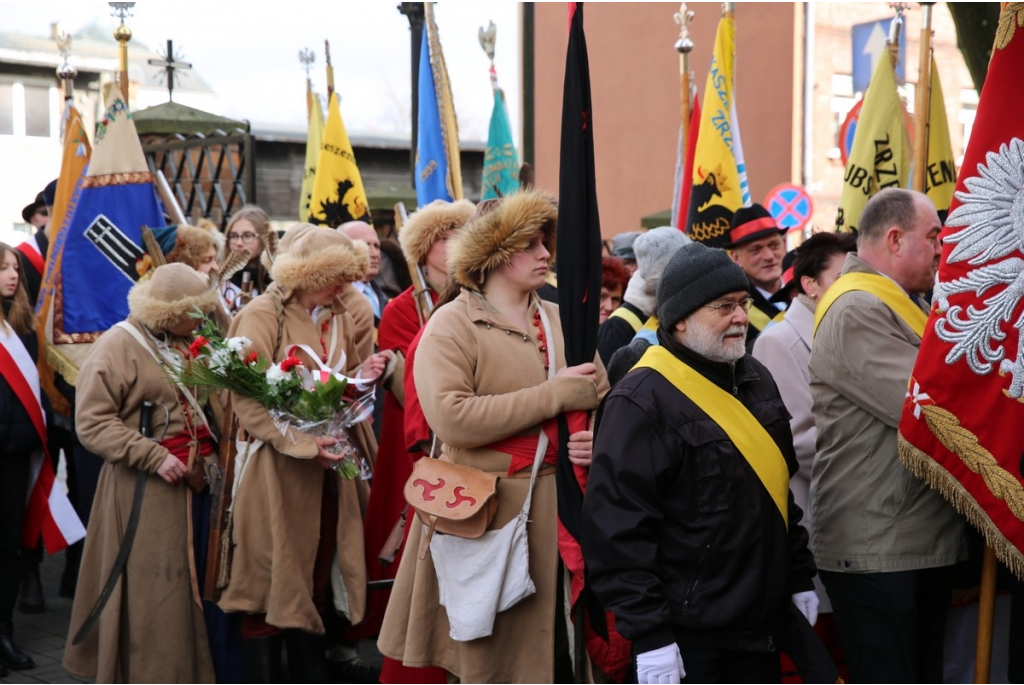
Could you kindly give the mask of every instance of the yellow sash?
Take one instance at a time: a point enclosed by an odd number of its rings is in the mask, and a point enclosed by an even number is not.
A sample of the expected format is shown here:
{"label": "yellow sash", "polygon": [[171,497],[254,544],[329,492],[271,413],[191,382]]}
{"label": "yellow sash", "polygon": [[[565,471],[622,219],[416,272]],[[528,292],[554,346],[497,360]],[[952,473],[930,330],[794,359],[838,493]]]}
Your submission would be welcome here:
{"label": "yellow sash", "polygon": [[878,274],[860,273],[847,273],[842,276],[826,290],[815,311],[814,333],[831,305],[843,294],[854,291],[865,291],[875,296],[900,317],[918,336],[923,338],[928,318],[928,314],[918,307],[902,288],[889,278]]}
{"label": "yellow sash", "polygon": [[642,323],[639,317],[635,313],[624,307],[619,307],[612,312],[609,316],[623,319],[631,326],[635,333],[640,330]]}
{"label": "yellow sash", "polygon": [[659,325],[659,319],[657,315],[651,315],[647,320],[642,327],[645,330],[656,331]]}
{"label": "yellow sash", "polygon": [[767,327],[769,323],[773,321],[777,323],[783,320],[785,311],[781,311],[773,317],[770,317],[764,312],[755,306],[752,306],[748,313],[748,319],[750,324],[758,331],[762,331]]}
{"label": "yellow sash", "polygon": [[634,368],[650,368],[662,375],[712,419],[726,434],[750,465],[770,495],[781,515],[788,531],[789,469],[778,446],[765,429],[741,402],[678,359],[663,346],[650,346]]}

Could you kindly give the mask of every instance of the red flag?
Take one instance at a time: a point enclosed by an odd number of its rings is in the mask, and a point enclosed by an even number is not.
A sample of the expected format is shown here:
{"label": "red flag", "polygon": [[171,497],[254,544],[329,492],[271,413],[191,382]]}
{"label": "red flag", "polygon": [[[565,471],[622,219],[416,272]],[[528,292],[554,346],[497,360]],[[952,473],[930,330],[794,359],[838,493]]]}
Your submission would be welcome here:
{"label": "red flag", "polygon": [[900,429],[900,458],[906,466],[946,496],[983,534],[1000,559],[1020,577],[1024,577],[1024,484],[1021,471],[1024,437],[1017,428],[1024,423],[1024,352],[1022,294],[1024,290],[1024,226],[1021,219],[1024,202],[1024,120],[1017,114],[1024,109],[1024,91],[1019,86],[1019,76],[1024,70],[1024,28],[1024,11],[1010,3],[1002,10],[994,49],[972,133],[942,237],[943,249],[932,313],[909,386]]}
{"label": "red flag", "polygon": [[685,232],[692,186],[693,166],[695,151],[699,133],[700,115],[699,97],[694,94],[686,141],[680,140],[674,185],[671,225]]}

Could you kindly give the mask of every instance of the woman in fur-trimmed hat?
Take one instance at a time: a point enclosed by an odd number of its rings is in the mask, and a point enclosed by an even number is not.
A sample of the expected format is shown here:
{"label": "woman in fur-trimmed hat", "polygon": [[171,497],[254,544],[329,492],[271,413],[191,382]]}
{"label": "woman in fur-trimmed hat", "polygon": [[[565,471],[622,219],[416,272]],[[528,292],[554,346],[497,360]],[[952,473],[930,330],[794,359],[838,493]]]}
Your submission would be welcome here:
{"label": "woman in fur-trimmed hat", "polygon": [[[200,469],[203,456],[215,454],[216,445],[204,413],[195,409],[202,396],[167,381],[166,368],[187,359],[191,335],[199,321],[190,316],[197,308],[209,314],[218,304],[207,278],[183,263],[159,266],[150,279],[134,286],[128,296],[130,316],[100,337],[80,369],[77,386],[76,432],[84,447],[104,459],[86,538],[70,625],[72,636],[81,628],[101,592],[125,534],[139,472],[148,473],[137,528],[121,583],[109,599],[96,624],[80,644],[67,643],[63,664],[69,672],[101,682],[214,682],[215,674],[203,609],[194,600],[194,588],[200,587],[190,555],[189,513],[194,495],[185,482],[190,467]],[[140,419],[146,401],[154,404],[151,420],[153,438],[140,434]]]}
{"label": "woman in fur-trimmed hat", "polygon": [[[278,235],[271,227],[269,217],[265,211],[256,205],[246,204],[232,215],[225,230],[225,244],[220,260],[222,266],[247,253],[248,259],[246,265],[221,284],[222,296],[234,314],[254,297],[266,291],[272,281],[270,266],[278,249]],[[251,285],[250,293],[239,298],[249,286],[247,282]]]}
{"label": "woman in fur-trimmed hat", "polygon": [[[335,559],[342,581],[334,586],[335,606],[355,625],[362,620],[365,607],[366,579],[361,506],[367,484],[361,480],[341,480],[331,469],[339,457],[324,449],[334,444],[333,438],[314,438],[292,429],[282,434],[263,406],[250,399],[233,394],[232,407],[248,441],[249,458],[236,479],[230,579],[218,603],[225,611],[242,612],[249,682],[282,682],[286,676],[280,672],[282,646],[288,648],[292,682],[324,682],[327,676],[324,643],[324,597],[331,578],[331,561]],[[375,354],[361,361],[354,343],[353,321],[339,295],[349,282],[362,278],[368,266],[367,249],[339,232],[325,227],[303,227],[271,267],[273,285],[236,314],[230,334],[251,339],[251,349],[266,359],[281,361],[290,345],[305,345],[321,358],[313,361],[303,350],[295,353],[309,369],[317,369],[319,360],[332,368],[345,358],[341,372],[348,376],[379,377],[384,367],[384,356]],[[356,443],[365,454],[376,446]]]}
{"label": "woman in fur-trimmed hat", "polygon": [[[557,305],[541,301],[534,291],[544,283],[555,242],[557,208],[548,196],[533,190],[518,192],[484,208],[448,243],[448,273],[463,289],[456,299],[436,311],[422,334],[413,372],[424,415],[444,446],[444,459],[501,475],[497,493],[498,508],[489,530],[499,530],[519,514],[526,498],[541,429],[552,436],[534,488],[528,526],[529,572],[537,591],[495,616],[491,635],[459,642],[462,622],[457,600],[474,597],[478,590],[468,586],[448,595],[449,607],[440,606],[435,551],[438,535],[421,561],[415,553],[424,537],[424,525],[412,524],[406,547],[378,644],[382,653],[409,666],[439,666],[466,682],[565,682],[573,676],[555,665],[565,663],[569,653],[556,653],[556,645],[567,647],[558,577],[562,570],[558,555],[557,506],[554,474],[557,449],[557,417],[565,412],[595,409],[608,384],[600,363],[566,367]],[[592,435],[582,425],[570,437],[570,457],[581,466],[588,465]]]}
{"label": "woman in fur-trimmed hat", "polygon": [[[381,438],[375,470],[375,481],[367,510],[366,545],[369,555],[369,575],[371,580],[394,579],[401,553],[393,563],[385,567],[376,558],[402,514],[405,504],[402,489],[415,461],[424,454],[417,448],[409,449],[404,439],[405,412],[404,384],[399,380],[385,393],[381,429]],[[424,277],[431,306],[435,304],[448,283],[446,258],[448,241],[465,225],[474,212],[475,205],[467,200],[452,202],[437,200],[412,214],[401,228],[399,240],[406,262],[419,268]],[[388,303],[382,314],[378,330],[378,344],[382,351],[388,350],[404,358],[412,341],[422,327],[430,311],[420,312],[415,292],[415,286],[407,289]],[[390,592],[379,592],[371,595],[367,615],[368,629],[376,633],[379,629]],[[423,674],[417,674],[416,681],[423,681]]]}

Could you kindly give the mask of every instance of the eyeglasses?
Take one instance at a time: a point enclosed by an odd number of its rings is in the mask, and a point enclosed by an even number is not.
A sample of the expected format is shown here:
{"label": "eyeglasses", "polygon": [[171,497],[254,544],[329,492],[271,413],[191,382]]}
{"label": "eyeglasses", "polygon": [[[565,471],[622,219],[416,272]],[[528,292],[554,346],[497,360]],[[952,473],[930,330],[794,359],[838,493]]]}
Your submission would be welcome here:
{"label": "eyeglasses", "polygon": [[704,307],[715,310],[722,318],[731,316],[735,308],[739,307],[745,312],[749,312],[753,303],[752,298],[746,298],[738,302],[727,302],[719,304],[711,304],[703,305]]}
{"label": "eyeglasses", "polygon": [[230,242],[241,241],[245,243],[251,243],[259,236],[255,233],[251,232],[247,232],[242,234],[234,233],[228,235],[226,239]]}

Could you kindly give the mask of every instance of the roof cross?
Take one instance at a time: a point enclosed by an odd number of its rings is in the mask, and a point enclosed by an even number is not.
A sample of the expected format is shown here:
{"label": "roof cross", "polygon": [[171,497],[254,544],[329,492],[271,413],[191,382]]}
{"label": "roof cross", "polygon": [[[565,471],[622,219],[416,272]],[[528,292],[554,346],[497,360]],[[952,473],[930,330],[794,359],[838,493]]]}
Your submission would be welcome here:
{"label": "roof cross", "polygon": [[166,52],[161,55],[164,59],[151,59],[147,62],[153,66],[159,66],[163,67],[166,73],[166,78],[169,95],[169,100],[173,103],[174,73],[177,70],[184,70],[192,68],[192,64],[187,62],[181,61],[182,57],[174,54],[172,40],[168,39],[167,42]]}

